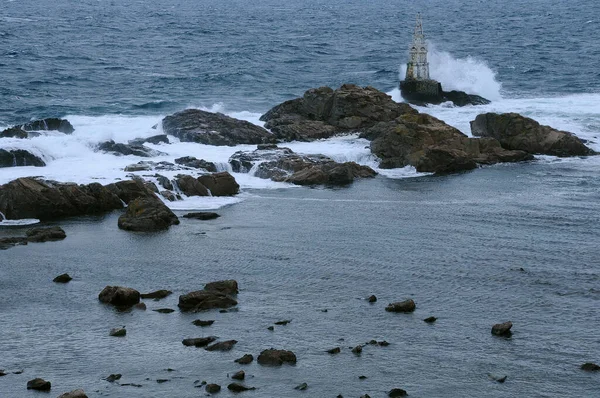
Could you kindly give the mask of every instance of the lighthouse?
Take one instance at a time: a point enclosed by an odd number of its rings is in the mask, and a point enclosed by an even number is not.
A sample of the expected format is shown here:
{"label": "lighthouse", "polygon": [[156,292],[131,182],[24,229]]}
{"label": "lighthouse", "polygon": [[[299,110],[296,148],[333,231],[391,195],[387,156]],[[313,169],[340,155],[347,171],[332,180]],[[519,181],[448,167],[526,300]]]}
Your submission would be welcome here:
{"label": "lighthouse", "polygon": [[443,91],[441,83],[430,78],[428,56],[428,48],[423,29],[421,15],[417,13],[416,24],[414,30],[412,41],[409,48],[409,60],[407,64],[405,79],[400,82],[400,89],[401,95],[405,101],[416,105],[437,104],[448,101],[452,101],[456,106],[488,104],[490,101],[480,96],[455,90],[447,92]]}

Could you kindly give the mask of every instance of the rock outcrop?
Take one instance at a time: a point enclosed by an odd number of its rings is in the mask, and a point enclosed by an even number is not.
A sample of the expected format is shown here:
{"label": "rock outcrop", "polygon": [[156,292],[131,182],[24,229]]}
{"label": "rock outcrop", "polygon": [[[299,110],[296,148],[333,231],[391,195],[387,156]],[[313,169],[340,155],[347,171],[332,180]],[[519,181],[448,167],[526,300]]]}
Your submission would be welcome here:
{"label": "rock outcrop", "polygon": [[112,140],[109,140],[98,145],[97,149],[101,151],[106,152],[112,153],[116,155],[132,155],[142,157],[154,157],[162,155],[165,155],[165,153],[149,148],[143,145],[137,144],[130,144],[116,143]]}
{"label": "rock outcrop", "polygon": [[207,283],[204,288],[204,290],[209,291],[213,291],[224,294],[229,295],[235,295],[239,293],[238,284],[236,280],[224,280],[222,281],[218,281]]}
{"label": "rock outcrop", "polygon": [[215,164],[202,159],[198,159],[194,157],[186,156],[184,157],[178,158],[174,160],[176,164],[196,169],[203,169],[209,172],[218,172]]}
{"label": "rock outcrop", "polygon": [[585,145],[579,138],[568,132],[556,130],[549,126],[541,125],[536,121],[516,113],[507,113],[501,114],[491,113],[479,114],[470,124],[473,136],[494,138],[499,141],[502,147],[511,150],[519,150],[534,154],[542,154],[562,157],[595,155],[596,153]]}
{"label": "rock outcrop", "polygon": [[365,178],[374,177],[377,173],[367,166],[363,166],[353,162],[338,163],[323,155],[300,155],[295,153],[288,148],[280,148],[276,146],[271,146],[264,149],[257,149],[251,152],[238,151],[230,157],[229,161],[234,172],[247,172],[255,168],[254,175],[260,178],[270,179],[274,181],[289,182],[298,185],[318,185],[322,184],[333,185],[343,185],[351,183],[356,178]]}
{"label": "rock outcrop", "polygon": [[181,192],[188,196],[231,196],[239,193],[239,186],[233,176],[227,172],[219,172],[210,174],[202,175],[196,178],[188,175],[177,175],[175,181]]}
{"label": "rock outcrop", "polygon": [[61,227],[55,226],[56,227],[40,228],[33,228],[26,231],[27,240],[30,242],[40,242],[55,241],[62,240],[66,238],[66,233]]}
{"label": "rock outcrop", "polygon": [[7,167],[30,166],[41,167],[46,166],[46,163],[39,157],[33,154],[26,150],[20,149],[0,149],[0,167]]}
{"label": "rock outcrop", "polygon": [[117,286],[106,286],[99,294],[98,299],[103,303],[109,304],[113,305],[117,307],[130,307],[140,302],[140,292],[132,288]]}
{"label": "rock outcrop", "polygon": [[167,134],[175,136],[184,142],[195,142],[209,145],[230,146],[241,144],[257,144],[273,142],[275,137],[263,128],[246,121],[235,119],[220,113],[215,113],[194,109],[188,109],[166,117],[162,121],[163,131]]}
{"label": "rock outcrop", "polygon": [[0,133],[0,138],[18,138],[25,139],[37,135],[30,132],[41,131],[57,131],[65,134],[69,134],[73,133],[74,129],[70,122],[67,119],[51,118],[36,120],[22,125],[18,125],[4,130]]}
{"label": "rock outcrop", "polygon": [[131,139],[128,143],[131,145],[142,145],[146,143],[156,144],[160,144],[163,143],[168,144],[170,143],[168,138],[166,134],[160,134],[162,135],[157,135],[145,138],[139,138],[132,140]]}
{"label": "rock outcrop", "polygon": [[266,122],[265,127],[271,130],[278,139],[285,141],[309,141],[331,137],[338,134],[361,131],[374,125],[379,122],[391,121],[406,113],[417,112],[407,104],[394,102],[388,95],[372,87],[361,87],[350,84],[346,84],[335,90],[328,87],[322,87],[308,90],[304,93],[303,97],[287,101],[274,107],[265,114],[261,116],[261,120]]}
{"label": "rock outcrop", "polygon": [[228,295],[224,293],[214,290],[199,290],[180,296],[178,306],[181,311],[199,311],[213,309],[225,309],[237,305],[237,301]]}
{"label": "rock outcrop", "polygon": [[118,227],[125,230],[143,232],[150,232],[164,230],[168,229],[172,225],[178,225],[180,222],[176,215],[156,196],[152,198],[137,198],[130,202],[125,213],[118,218]]}
{"label": "rock outcrop", "polygon": [[391,303],[386,306],[385,310],[389,312],[409,313],[414,311],[416,309],[416,305],[414,301],[411,299],[409,299],[404,301]]}
{"label": "rock outcrop", "polygon": [[381,159],[380,168],[393,168],[411,166],[422,172],[446,173],[474,169],[479,164],[493,164],[501,162],[515,162],[533,159],[532,155],[523,151],[503,149],[497,140],[490,138],[480,139],[470,138],[463,134],[459,130],[428,114],[414,113],[404,115],[392,121],[379,123],[364,132],[361,137],[372,140],[371,145],[371,151]]}
{"label": "rock outcrop", "polygon": [[35,218],[43,221],[65,217],[100,213],[122,208],[123,204],[118,195],[98,183],[94,183],[87,185],[79,185],[71,183],[60,183],[29,178],[20,178],[0,186],[0,211],[9,219]]}

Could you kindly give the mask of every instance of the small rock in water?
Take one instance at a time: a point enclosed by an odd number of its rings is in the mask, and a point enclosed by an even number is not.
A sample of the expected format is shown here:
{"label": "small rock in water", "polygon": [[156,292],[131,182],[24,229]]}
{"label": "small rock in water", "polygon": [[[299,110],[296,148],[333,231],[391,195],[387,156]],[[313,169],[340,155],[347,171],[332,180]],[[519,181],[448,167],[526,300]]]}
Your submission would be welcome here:
{"label": "small rock in water", "polygon": [[170,379],[159,379],[155,380],[160,384],[170,381]]}
{"label": "small rock in water", "polygon": [[113,382],[117,380],[120,380],[122,376],[121,374],[112,374],[105,378],[105,380],[109,382]]}
{"label": "small rock in water", "polygon": [[404,301],[391,303],[384,309],[389,312],[409,313],[414,311],[416,307],[415,302],[411,299],[409,299]]}
{"label": "small rock in water", "polygon": [[66,238],[66,233],[62,228],[55,226],[57,227],[41,228],[37,228],[29,229],[26,233],[28,242],[42,242],[62,240]]}
{"label": "small rock in water", "polygon": [[493,335],[505,337],[510,337],[512,334],[511,330],[512,326],[512,322],[508,321],[500,324],[497,324],[493,325],[491,332]]}
{"label": "small rock in water", "polygon": [[600,366],[594,363],[583,363],[580,368],[585,371],[600,371]]}
{"label": "small rock in water", "polygon": [[243,365],[250,364],[254,359],[253,355],[250,354],[246,354],[239,358],[234,361],[235,362]]}
{"label": "small rock in water", "polygon": [[269,326],[267,329],[270,331],[274,331],[274,327],[273,326]]}
{"label": "small rock in water", "polygon": [[377,301],[377,297],[374,295],[370,295],[372,296],[368,297],[368,299],[367,299],[369,303],[373,303]]}
{"label": "small rock in water", "polygon": [[399,397],[404,397],[408,395],[406,391],[402,389],[398,388],[393,388],[388,394],[388,396],[392,398]]}
{"label": "small rock in water", "polygon": [[5,373],[3,369],[0,369],[0,377],[5,376],[8,374],[6,373]]}
{"label": "small rock in water", "polygon": [[332,354],[337,354],[341,352],[341,351],[340,347],[335,347],[337,348],[334,348],[327,350],[327,353]]}
{"label": "small rock in water", "polygon": [[22,369],[20,370],[18,370],[11,373],[18,375],[24,373],[24,370]]}
{"label": "small rock in water", "polygon": [[245,373],[242,369],[231,376],[232,379],[239,380],[244,380],[245,376]]}
{"label": "small rock in water", "polygon": [[296,355],[292,351],[280,350],[275,349],[271,348],[272,349],[263,350],[258,357],[257,361],[260,365],[269,366],[280,366],[284,363],[295,364],[297,360]]}
{"label": "small rock in water", "polygon": [[204,348],[208,351],[228,351],[232,349],[237,342],[236,340],[227,340],[229,341],[219,342]]}
{"label": "small rock in water", "polygon": [[87,396],[84,391],[83,389],[79,389],[69,392],[65,393],[60,395],[58,398],[87,398]]}
{"label": "small rock in water", "polygon": [[27,382],[27,389],[29,390],[48,391],[51,389],[51,382],[45,380],[40,378],[36,378]]}
{"label": "small rock in water", "polygon": [[362,353],[362,349],[363,349],[362,345],[358,345],[352,349],[352,352],[357,355],[360,355]]}
{"label": "small rock in water", "polygon": [[144,312],[147,308],[146,304],[142,302],[141,302],[137,304],[133,307],[140,310],[144,310]]}
{"label": "small rock in water", "polygon": [[290,320],[281,320],[283,321],[278,321],[273,324],[278,325],[282,325],[284,326],[290,323],[292,321]]}
{"label": "small rock in water", "polygon": [[113,328],[112,330],[111,328],[109,335],[112,336],[117,337],[121,337],[126,336],[126,329],[124,328]]}
{"label": "small rock in water", "polygon": [[358,377],[360,380],[368,379],[367,378],[367,376],[362,375]]}
{"label": "small rock in water", "polygon": [[72,280],[72,277],[67,273],[65,273],[58,276],[53,279],[53,282],[58,283],[67,283]]}
{"label": "small rock in water", "polygon": [[377,343],[381,346],[389,346],[390,344],[390,343],[384,340]]}
{"label": "small rock in water", "polygon": [[255,387],[247,387],[241,384],[237,383],[230,383],[227,388],[231,391],[234,392],[241,392],[251,390],[255,390]]}
{"label": "small rock in water", "polygon": [[144,294],[140,294],[141,299],[162,299],[172,294],[172,291],[162,289],[164,290],[159,290],[149,293]]}
{"label": "small rock in water", "polygon": [[212,325],[215,321],[213,320],[209,320],[203,321],[205,320],[196,319],[198,320],[195,320],[191,323],[194,324],[196,326],[204,327]]}
{"label": "small rock in water", "polygon": [[206,384],[206,392],[211,393],[216,393],[220,391],[221,390],[221,386],[217,384],[212,384]]}
{"label": "small rock in water", "polygon": [[307,383],[300,383],[302,384],[297,385],[294,389],[302,391],[306,390],[308,387]]}
{"label": "small rock in water", "polygon": [[378,344],[376,340],[369,340],[371,341],[367,342],[367,344],[373,345],[377,345]]}
{"label": "small rock in water", "polygon": [[215,219],[220,217],[220,215],[216,213],[212,212],[194,212],[192,213],[188,213],[183,216],[184,218],[188,218],[200,220],[210,220]]}
{"label": "small rock in water", "polygon": [[125,287],[117,286],[106,286],[100,293],[98,297],[100,301],[104,303],[111,304],[117,307],[130,307],[140,302],[140,295],[138,291],[134,289]]}
{"label": "small rock in water", "polygon": [[436,317],[432,316],[429,317],[425,319],[424,318],[424,322],[429,323],[434,323],[437,319]]}
{"label": "small rock in water", "polygon": [[506,375],[502,376],[498,376],[493,374],[488,374],[488,376],[490,379],[495,381],[499,383],[503,383],[506,381],[507,377]]}
{"label": "small rock in water", "polygon": [[166,314],[174,312],[175,310],[168,308],[160,308],[158,309],[154,309],[153,311]]}
{"label": "small rock in water", "polygon": [[209,337],[196,338],[192,338],[184,339],[182,342],[183,345],[188,346],[202,347],[206,346],[216,340],[218,338],[215,336],[207,336]]}

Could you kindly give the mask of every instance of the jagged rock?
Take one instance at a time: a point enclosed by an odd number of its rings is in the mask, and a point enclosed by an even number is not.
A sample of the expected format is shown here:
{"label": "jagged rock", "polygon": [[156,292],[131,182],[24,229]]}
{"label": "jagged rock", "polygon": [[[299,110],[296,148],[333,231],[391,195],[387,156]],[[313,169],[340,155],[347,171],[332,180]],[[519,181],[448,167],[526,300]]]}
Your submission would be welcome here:
{"label": "jagged rock", "polygon": [[34,378],[36,379],[29,380],[27,383],[27,389],[29,390],[48,391],[51,389],[51,382],[45,380],[40,378]]}
{"label": "jagged rock", "polygon": [[218,172],[215,164],[211,162],[206,161],[202,159],[198,159],[194,157],[187,156],[175,159],[174,163],[192,168],[203,169],[209,172]]}
{"label": "jagged rock", "polygon": [[1,132],[0,133],[0,138],[14,138],[25,139],[29,137],[28,133],[19,126],[15,126],[6,129]]}
{"label": "jagged rock", "polygon": [[332,354],[337,354],[341,352],[341,351],[340,347],[337,347],[327,350],[327,353]]}
{"label": "jagged rock", "polygon": [[351,351],[356,355],[360,355],[362,353],[363,347],[362,345],[358,345],[351,349]]}
{"label": "jagged rock", "polygon": [[185,218],[189,218],[201,220],[211,220],[220,217],[220,215],[216,213],[212,212],[195,212],[193,213],[188,213],[183,216]]}
{"label": "jagged rock", "polygon": [[219,342],[206,347],[205,349],[208,351],[229,351],[237,344],[237,340],[226,340],[228,341]]}
{"label": "jagged rock", "polygon": [[170,179],[165,176],[159,174],[155,174],[156,179],[157,177],[158,182],[165,190],[172,191],[174,188],[172,183]]}
{"label": "jagged rock", "polygon": [[130,145],[139,146],[143,145],[145,143],[157,144],[164,143],[169,144],[169,140],[166,134],[160,134],[162,135],[157,135],[145,138],[139,138],[132,140],[128,141]]}
{"label": "jagged rock", "polygon": [[298,140],[303,141],[310,141],[330,137],[336,134],[361,131],[372,126],[377,122],[393,120],[403,114],[417,112],[407,104],[394,102],[390,96],[371,87],[361,87],[350,84],[346,84],[335,90],[328,87],[322,87],[308,90],[304,93],[303,97],[288,101],[276,106],[260,117],[262,121],[266,121],[265,127],[273,132],[280,139],[286,141]]}
{"label": "jagged rock", "polygon": [[122,375],[120,374],[112,374],[105,378],[105,380],[112,383],[113,382],[121,379]]}
{"label": "jagged rock", "polygon": [[251,152],[238,151],[230,157],[229,161],[234,172],[248,172],[256,165],[256,177],[291,183],[298,185],[317,185],[321,184],[342,185],[350,183],[356,178],[365,178],[374,177],[377,173],[367,166],[362,166],[352,162],[339,163],[323,155],[300,155],[295,153],[288,148],[271,148],[267,149],[258,149]]}
{"label": "jagged rock", "polygon": [[456,90],[452,90],[447,92],[443,90],[443,101],[449,101],[453,102],[455,106],[478,105],[485,105],[491,102],[485,98],[478,95],[472,94],[468,94],[465,92]]}
{"label": "jagged rock", "polygon": [[295,364],[297,361],[296,355],[292,351],[280,350],[275,349],[271,348],[272,349],[263,350],[259,356],[258,355],[257,361],[260,365],[273,366],[280,366],[285,363],[291,364]]}
{"label": "jagged rock", "polygon": [[104,152],[109,152],[118,155],[132,155],[142,157],[154,157],[162,155],[165,155],[165,153],[149,148],[143,145],[134,145],[130,144],[116,143],[112,140],[111,140],[98,144],[97,149]]}
{"label": "jagged rock", "polygon": [[372,296],[369,296],[367,300],[369,303],[373,303],[377,301],[377,297],[374,295],[370,295]]}
{"label": "jagged rock", "polygon": [[221,390],[221,386],[217,384],[207,384],[205,388],[207,393],[216,393],[220,391]]}
{"label": "jagged rock", "polygon": [[231,378],[237,380],[244,380],[245,376],[245,372],[242,370],[240,370],[232,375]]}
{"label": "jagged rock", "polygon": [[203,320],[197,319],[192,322],[195,326],[204,327],[206,327],[211,325],[216,321],[212,320]]}
{"label": "jagged rock", "polygon": [[209,191],[198,179],[188,175],[177,175],[175,181],[181,192],[188,196],[209,196]]}
{"label": "jagged rock", "polygon": [[53,279],[53,282],[58,283],[67,283],[72,280],[72,277],[67,273],[65,273],[58,276]]}
{"label": "jagged rock", "polygon": [[101,302],[113,305],[119,307],[130,307],[140,302],[140,294],[137,290],[130,288],[118,286],[106,286],[100,293],[98,297]]}
{"label": "jagged rock", "polygon": [[161,191],[160,193],[162,197],[168,200],[169,201],[173,202],[178,200],[178,198],[173,192],[169,191]]}
{"label": "jagged rock", "polygon": [[221,281],[218,281],[207,283],[204,288],[204,290],[209,291],[215,291],[223,294],[230,295],[234,295],[239,293],[238,285],[237,281],[233,280],[225,280]]}
{"label": "jagged rock", "polygon": [[183,345],[187,346],[204,347],[213,342],[216,340],[216,336],[207,336],[209,337],[196,338],[192,338],[184,339],[182,342]]}
{"label": "jagged rock", "polygon": [[250,364],[254,359],[253,355],[249,354],[246,354],[241,357],[233,361],[235,362],[242,365]]}
{"label": "jagged rock", "polygon": [[37,120],[24,124],[20,126],[23,130],[28,131],[57,131],[61,132],[65,134],[70,134],[74,132],[74,129],[72,125],[69,121],[65,119],[53,118],[47,118],[45,119]]}
{"label": "jagged rock", "polygon": [[30,242],[40,242],[55,241],[62,240],[66,238],[66,233],[61,227],[55,226],[56,227],[40,228],[33,228],[26,231],[27,239]]}
{"label": "jagged rock", "polygon": [[494,164],[500,162],[515,162],[533,159],[532,155],[522,151],[515,151],[503,149],[498,141],[492,138],[478,139],[468,137],[455,128],[427,114],[406,114],[390,122],[382,122],[365,131],[361,137],[373,140],[370,145],[372,153],[381,159],[380,168],[391,168],[413,166],[420,172],[448,173],[467,170],[476,168],[478,164]]}
{"label": "jagged rock", "polygon": [[18,149],[0,149],[0,168],[5,167],[31,166],[40,167],[46,166],[45,162],[42,159],[26,150]]}
{"label": "jagged rock", "polygon": [[73,391],[61,394],[58,398],[88,398],[83,389],[76,389],[78,390],[73,390]]}
{"label": "jagged rock", "polygon": [[416,308],[415,302],[411,299],[409,299],[404,301],[391,303],[385,308],[386,311],[391,312],[395,312],[408,313],[413,312]]}
{"label": "jagged rock", "polygon": [[147,187],[145,179],[133,179],[118,182],[106,185],[106,189],[116,195],[119,199],[128,204],[135,199],[142,198],[154,199],[157,196]]}
{"label": "jagged rock", "polygon": [[406,391],[402,389],[398,388],[393,388],[395,389],[390,390],[387,396],[391,398],[404,397],[408,395]]}
{"label": "jagged rock", "polygon": [[108,188],[96,183],[85,185],[80,185],[69,183],[59,183],[31,178],[20,178],[0,186],[0,211],[9,219],[37,218],[43,221],[57,218],[90,214],[95,214],[122,208],[123,204],[117,195],[111,192]]}
{"label": "jagged rock", "polygon": [[178,307],[183,311],[196,311],[213,309],[218,308],[228,308],[237,305],[237,301],[225,294],[214,291],[201,290],[188,293],[179,297],[179,302]]}
{"label": "jagged rock", "polygon": [[162,121],[163,130],[167,134],[175,136],[184,142],[194,142],[211,145],[227,145],[231,146],[241,144],[257,144],[273,142],[275,137],[263,128],[246,121],[235,119],[220,113],[213,113],[196,109],[188,109],[166,117]]}
{"label": "jagged rock", "polygon": [[130,202],[125,213],[118,218],[118,227],[123,230],[149,232],[168,229],[172,225],[176,225],[180,223],[176,215],[156,196],[153,198],[139,198]]}
{"label": "jagged rock", "polygon": [[167,297],[172,294],[172,291],[163,289],[144,294],[140,294],[141,299],[157,299],[159,300]]}
{"label": "jagged rock", "polygon": [[514,150],[519,150],[534,154],[544,154],[562,157],[595,155],[594,151],[584,145],[578,137],[568,132],[556,130],[548,126],[541,125],[536,121],[516,113],[507,113],[501,114],[487,113],[478,115],[475,120],[470,122],[471,131],[474,136],[489,137],[498,140],[503,148]]}
{"label": "jagged rock", "polygon": [[209,189],[212,196],[231,196],[235,195],[239,193],[239,186],[234,177],[230,173],[226,172],[219,172],[198,177],[198,181],[208,189]]}
{"label": "jagged rock", "polygon": [[506,381],[507,377],[506,375],[502,376],[497,375],[489,373],[488,376],[490,379],[499,383],[503,383]]}
{"label": "jagged rock", "polygon": [[511,330],[512,326],[512,322],[508,321],[503,323],[493,325],[491,332],[493,335],[506,337],[510,337],[512,334]]}
{"label": "jagged rock", "polygon": [[247,387],[242,385],[238,383],[232,383],[228,385],[228,389],[233,392],[241,392],[245,391],[254,390],[257,388],[253,387]]}
{"label": "jagged rock", "polygon": [[589,363],[589,362],[581,365],[580,368],[581,369],[585,371],[600,371],[600,366],[594,363]]}
{"label": "jagged rock", "polygon": [[126,335],[126,329],[124,328],[114,328],[110,330],[109,335],[115,337],[125,337]]}

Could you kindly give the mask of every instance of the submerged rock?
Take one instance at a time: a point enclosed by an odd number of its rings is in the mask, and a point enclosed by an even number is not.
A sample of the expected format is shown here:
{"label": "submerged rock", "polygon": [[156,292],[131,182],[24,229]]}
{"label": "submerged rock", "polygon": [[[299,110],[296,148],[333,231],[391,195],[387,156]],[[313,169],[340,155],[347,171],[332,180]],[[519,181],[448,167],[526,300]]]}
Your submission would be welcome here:
{"label": "submerged rock", "polygon": [[219,342],[206,347],[205,349],[208,351],[229,351],[237,344],[237,340],[226,340],[228,341]]}
{"label": "submerged rock", "polygon": [[27,238],[23,237],[8,237],[4,238],[0,238],[0,250],[5,250],[18,245],[25,245],[29,244]]}
{"label": "submerged rock", "polygon": [[306,383],[302,383],[293,388],[296,390],[304,391],[305,390],[308,388],[308,384]]}
{"label": "submerged rock", "polygon": [[192,213],[188,213],[183,216],[185,218],[189,218],[201,220],[210,220],[215,219],[220,217],[220,215],[216,213],[212,212],[194,212]]}
{"label": "submerged rock", "polygon": [[258,357],[257,361],[260,365],[271,366],[280,366],[285,363],[292,364],[296,364],[297,360],[296,356],[292,351],[273,349],[272,347],[271,349],[263,350]]}
{"label": "submerged rock", "polygon": [[431,316],[429,317],[424,319],[424,322],[428,323],[432,323],[436,322],[437,318],[433,316]]}
{"label": "submerged rock", "polygon": [[210,326],[216,321],[212,320],[203,320],[197,319],[192,322],[195,326],[204,327]]}
{"label": "submerged rock", "polygon": [[341,351],[340,347],[337,347],[327,350],[327,353],[332,354],[337,354],[341,352]]}
{"label": "submerged rock", "polygon": [[600,371],[600,366],[594,363],[589,363],[589,362],[581,365],[580,368],[581,369],[585,371]]}
{"label": "submerged rock", "polygon": [[372,140],[370,147],[372,152],[381,159],[380,168],[392,168],[414,166],[418,172],[450,173],[473,169],[479,164],[493,164],[501,162],[515,162],[533,159],[532,155],[522,151],[516,151],[503,149],[498,141],[492,138],[478,139],[468,137],[455,128],[432,116],[425,114],[406,114],[392,121],[380,123],[364,132],[361,136]]}
{"label": "submerged rock", "polygon": [[228,385],[228,389],[233,392],[241,392],[245,391],[254,390],[257,388],[253,387],[247,387],[241,384],[237,383],[232,383]]}
{"label": "submerged rock", "polygon": [[125,230],[143,232],[150,232],[168,229],[172,225],[176,225],[180,223],[178,217],[157,197],[152,198],[139,198],[130,202],[125,213],[118,218],[118,227]]}
{"label": "submerged rock", "polygon": [[213,113],[196,109],[188,109],[166,117],[162,121],[163,130],[167,134],[178,137],[183,142],[195,142],[210,145],[231,146],[241,144],[257,144],[273,142],[275,137],[263,128],[246,121],[235,119],[220,113]]}
{"label": "submerged rock", "polygon": [[120,374],[112,374],[105,378],[105,380],[112,383],[113,382],[121,379],[122,375]]}
{"label": "submerged rock", "polygon": [[499,141],[502,147],[511,150],[519,150],[534,154],[542,154],[562,157],[596,155],[594,151],[586,146],[578,137],[568,132],[556,130],[549,126],[541,125],[536,121],[516,113],[507,113],[501,114],[491,113],[479,114],[470,124],[473,136],[490,137]]}
{"label": "submerged rock", "polygon": [[140,293],[136,290],[131,288],[118,286],[106,286],[100,293],[98,297],[101,302],[113,305],[119,307],[130,307],[140,302]]}
{"label": "submerged rock", "polygon": [[58,276],[53,279],[53,282],[58,283],[67,283],[72,280],[72,277],[67,273],[65,273]]}
{"label": "submerged rock", "polygon": [[510,337],[512,334],[511,329],[513,325],[512,322],[508,321],[503,323],[493,325],[491,332],[493,335],[506,337]]}
{"label": "submerged rock", "polygon": [[144,294],[140,294],[141,299],[155,299],[159,300],[167,297],[172,294],[172,291],[163,289]]}
{"label": "submerged rock", "polygon": [[409,313],[414,311],[416,309],[416,305],[414,301],[411,299],[409,299],[404,301],[391,303],[385,308],[386,311],[391,312]]}
{"label": "submerged rock", "polygon": [[36,379],[29,380],[27,383],[27,389],[29,390],[48,391],[51,389],[51,382],[45,380],[40,378],[34,378]]}
{"label": "submerged rock", "polygon": [[377,173],[367,166],[363,166],[353,162],[338,163],[323,155],[300,155],[295,153],[288,148],[270,147],[266,149],[258,149],[251,152],[238,151],[230,157],[229,161],[234,172],[247,172],[256,167],[255,176],[261,178],[270,179],[274,181],[289,182],[298,185],[343,185],[351,183],[356,178],[365,178],[374,177]]}
{"label": "submerged rock", "polygon": [[125,337],[127,333],[125,328],[114,328],[110,330],[109,335],[115,337]]}
{"label": "submerged rock", "polygon": [[39,157],[33,154],[26,150],[18,149],[0,149],[0,168],[5,167],[31,166],[40,167],[46,166],[45,162]]}
{"label": "submerged rock", "polygon": [[183,345],[187,346],[204,347],[213,342],[218,338],[214,336],[207,336],[209,337],[196,338],[192,338],[184,339],[182,342]]}
{"label": "submerged rock", "polygon": [[266,122],[265,127],[273,132],[278,139],[285,141],[311,141],[330,137],[337,134],[361,131],[372,126],[378,122],[392,120],[406,113],[412,113],[417,112],[407,104],[394,102],[390,96],[372,87],[361,87],[351,84],[346,84],[335,90],[328,87],[323,87],[307,90],[302,97],[288,101],[276,106],[261,116],[261,120]]}

